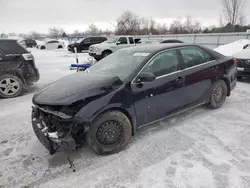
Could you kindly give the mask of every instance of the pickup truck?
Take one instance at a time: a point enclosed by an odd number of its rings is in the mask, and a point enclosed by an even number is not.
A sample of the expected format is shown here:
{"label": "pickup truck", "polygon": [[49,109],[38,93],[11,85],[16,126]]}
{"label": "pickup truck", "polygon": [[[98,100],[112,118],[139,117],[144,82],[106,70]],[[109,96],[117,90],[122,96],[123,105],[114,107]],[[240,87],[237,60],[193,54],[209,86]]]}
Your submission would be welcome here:
{"label": "pickup truck", "polygon": [[139,41],[139,39],[134,39],[133,37],[129,36],[114,36],[116,37],[111,37],[107,40],[99,44],[91,45],[89,48],[89,55],[93,57],[98,61],[103,58],[120,49],[135,46]]}

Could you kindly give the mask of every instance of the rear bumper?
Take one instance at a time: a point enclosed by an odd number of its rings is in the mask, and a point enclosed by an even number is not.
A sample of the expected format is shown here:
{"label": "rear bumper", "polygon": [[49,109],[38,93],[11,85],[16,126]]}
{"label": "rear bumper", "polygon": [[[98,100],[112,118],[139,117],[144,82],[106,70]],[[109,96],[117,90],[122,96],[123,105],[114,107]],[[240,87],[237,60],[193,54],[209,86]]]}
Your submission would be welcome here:
{"label": "rear bumper", "polygon": [[23,70],[23,77],[25,80],[27,84],[31,84],[36,82],[40,79],[40,75],[38,70],[37,68],[29,67],[31,68],[27,68]]}
{"label": "rear bumper", "polygon": [[50,153],[51,155],[55,153],[56,152],[65,151],[69,151],[76,150],[76,144],[75,140],[70,134],[66,134],[66,136],[60,136],[60,133],[56,132],[50,132],[49,128],[45,123],[41,114],[39,115],[38,109],[35,107],[33,107],[32,112],[32,126],[35,133],[38,139]]}

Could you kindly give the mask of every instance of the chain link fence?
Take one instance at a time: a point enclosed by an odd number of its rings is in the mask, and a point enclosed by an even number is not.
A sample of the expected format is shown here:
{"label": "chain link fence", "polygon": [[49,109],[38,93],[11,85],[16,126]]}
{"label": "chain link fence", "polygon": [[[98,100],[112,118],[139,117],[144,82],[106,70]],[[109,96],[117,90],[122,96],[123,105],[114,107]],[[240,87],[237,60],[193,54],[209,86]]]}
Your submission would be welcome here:
{"label": "chain link fence", "polygon": [[212,33],[204,34],[188,34],[168,35],[151,35],[133,36],[137,38],[148,39],[177,39],[182,41],[186,43],[189,43],[202,45],[213,49],[221,45],[227,44],[242,39],[249,39],[250,41],[250,34],[246,33],[216,33],[210,34]]}

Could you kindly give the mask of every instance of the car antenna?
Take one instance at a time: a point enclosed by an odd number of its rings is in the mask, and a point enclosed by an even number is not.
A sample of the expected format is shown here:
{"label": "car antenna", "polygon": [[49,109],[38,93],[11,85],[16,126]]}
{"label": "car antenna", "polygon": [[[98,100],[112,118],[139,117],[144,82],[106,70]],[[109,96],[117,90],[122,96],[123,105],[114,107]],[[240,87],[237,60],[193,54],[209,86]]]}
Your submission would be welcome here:
{"label": "car antenna", "polygon": [[76,172],[75,166],[73,162],[70,158],[68,154],[68,156],[67,159],[70,166],[70,170],[71,168],[73,172]]}

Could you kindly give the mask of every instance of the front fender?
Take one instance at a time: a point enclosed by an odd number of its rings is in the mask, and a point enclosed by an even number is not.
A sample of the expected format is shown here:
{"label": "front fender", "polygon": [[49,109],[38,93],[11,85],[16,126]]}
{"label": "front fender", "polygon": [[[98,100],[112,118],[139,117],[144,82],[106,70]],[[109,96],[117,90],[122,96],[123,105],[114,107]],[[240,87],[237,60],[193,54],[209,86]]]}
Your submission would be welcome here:
{"label": "front fender", "polygon": [[133,129],[133,133],[135,133],[136,129],[136,117],[135,110],[133,105],[126,107],[121,103],[110,103],[114,94],[113,92],[88,104],[81,109],[75,116],[75,117],[78,121],[86,123],[89,125],[91,125],[94,119],[104,112],[108,110],[118,110],[122,112],[126,115],[127,115],[131,122]]}

